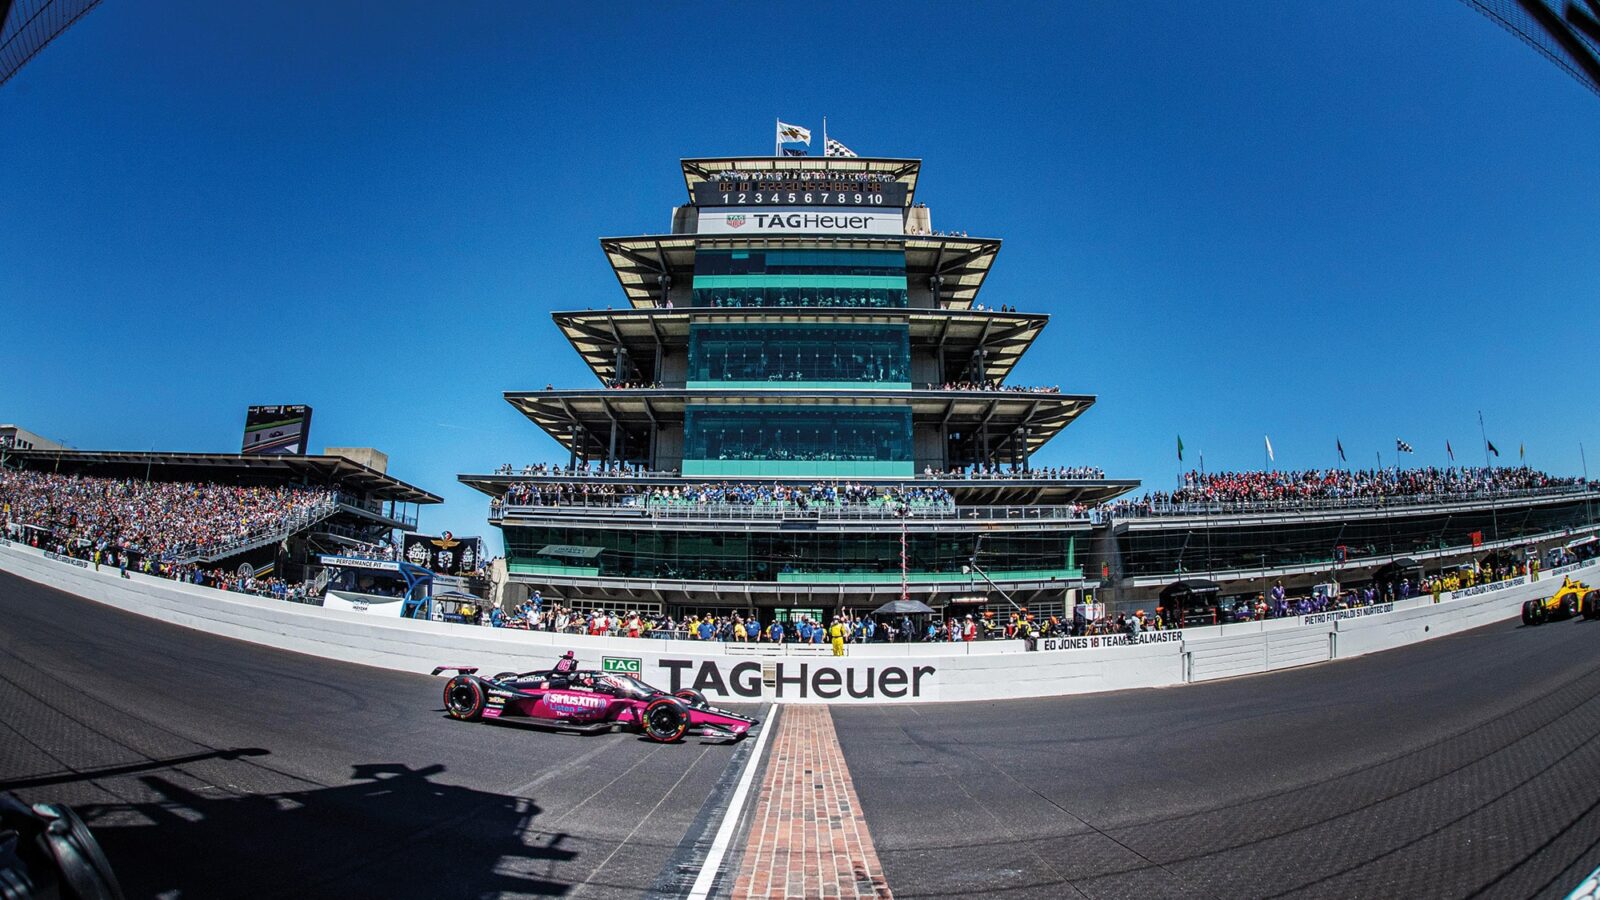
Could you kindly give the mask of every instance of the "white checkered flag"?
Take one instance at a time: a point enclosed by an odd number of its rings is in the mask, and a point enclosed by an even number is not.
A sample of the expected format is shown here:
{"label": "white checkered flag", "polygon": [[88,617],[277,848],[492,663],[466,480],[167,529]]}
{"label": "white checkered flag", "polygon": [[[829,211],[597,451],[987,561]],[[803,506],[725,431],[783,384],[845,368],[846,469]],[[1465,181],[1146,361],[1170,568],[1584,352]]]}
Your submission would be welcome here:
{"label": "white checkered flag", "polygon": [[1397,439],[1396,442],[1396,451],[1399,453],[1414,453],[1414,448],[1405,441]]}
{"label": "white checkered flag", "polygon": [[825,156],[834,157],[855,158],[859,155],[835,139],[828,138],[825,143]]}

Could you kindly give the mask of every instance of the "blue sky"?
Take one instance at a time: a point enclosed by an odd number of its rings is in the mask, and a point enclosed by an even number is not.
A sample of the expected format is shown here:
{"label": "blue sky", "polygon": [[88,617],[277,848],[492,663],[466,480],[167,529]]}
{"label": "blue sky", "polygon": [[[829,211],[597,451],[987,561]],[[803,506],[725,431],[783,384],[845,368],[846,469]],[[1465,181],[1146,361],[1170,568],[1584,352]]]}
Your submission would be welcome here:
{"label": "blue sky", "polygon": [[313,404],[313,445],[373,445],[391,454],[391,472],[447,497],[423,527],[484,534],[486,505],[454,475],[565,455],[501,399],[502,390],[595,383],[549,322],[550,311],[623,304],[596,238],[665,231],[682,193],[679,156],[769,152],[772,118],[820,127],[865,155],[921,156],[934,225],[1006,240],[983,299],[1052,313],[1051,323],[1014,378],[1099,395],[1099,404],[1037,457],[1040,464],[1093,464],[1164,489],[1175,479],[1174,435],[1212,469],[1260,467],[1269,434],[1281,468],[1332,466],[1337,436],[1356,465],[1393,461],[1396,437],[1417,447],[1408,464],[1444,464],[1447,439],[1467,462],[1481,462],[1477,410],[1509,463],[1525,441],[1530,465],[1578,474],[1580,442],[1598,452],[1590,345],[1599,319],[1600,101],[1480,14],[1457,2],[1017,4],[977,14],[970,4],[812,4],[796,26],[745,5],[348,4],[240,4],[155,0],[98,7],[0,89],[0,312],[6,327],[0,418],[87,449],[235,450],[249,403]]}

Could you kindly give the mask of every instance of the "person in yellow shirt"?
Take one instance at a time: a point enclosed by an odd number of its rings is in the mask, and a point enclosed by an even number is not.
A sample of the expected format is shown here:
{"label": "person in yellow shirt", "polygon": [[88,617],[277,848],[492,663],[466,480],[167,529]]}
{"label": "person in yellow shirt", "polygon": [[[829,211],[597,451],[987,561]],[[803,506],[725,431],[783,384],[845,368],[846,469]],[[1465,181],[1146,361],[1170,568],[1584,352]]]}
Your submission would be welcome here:
{"label": "person in yellow shirt", "polygon": [[845,631],[844,627],[838,618],[834,618],[828,632],[832,647],[834,657],[842,657],[844,654],[844,645]]}
{"label": "person in yellow shirt", "polygon": [[748,637],[746,626],[742,618],[735,621],[733,634],[735,640],[742,643],[746,641]]}

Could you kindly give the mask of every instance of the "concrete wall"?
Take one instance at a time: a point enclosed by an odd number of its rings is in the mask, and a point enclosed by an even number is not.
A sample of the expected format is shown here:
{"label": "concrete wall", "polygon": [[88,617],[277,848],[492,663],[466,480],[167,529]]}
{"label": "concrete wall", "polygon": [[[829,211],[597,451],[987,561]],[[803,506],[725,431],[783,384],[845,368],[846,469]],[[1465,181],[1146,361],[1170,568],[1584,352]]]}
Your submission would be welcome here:
{"label": "concrete wall", "polygon": [[[1134,641],[1122,636],[1045,640],[1034,653],[1016,641],[920,645],[851,646],[848,657],[833,658],[825,647],[744,645],[561,635],[386,618],[252,597],[135,574],[125,579],[109,566],[99,569],[0,539],[0,570],[117,608],[223,636],[322,657],[422,674],[439,665],[477,665],[484,673],[547,668],[562,649],[576,649],[582,662],[598,668],[605,656],[637,661],[642,678],[663,688],[694,687],[716,700],[802,702],[913,702],[1006,699],[1164,686],[1265,672],[1383,650],[1517,617],[1523,600],[1552,593],[1560,583],[1562,569],[1533,582],[1526,578],[1457,592],[1436,604],[1425,596],[1365,610],[1147,634]],[[1595,579],[1600,564],[1573,567],[1573,577]]]}

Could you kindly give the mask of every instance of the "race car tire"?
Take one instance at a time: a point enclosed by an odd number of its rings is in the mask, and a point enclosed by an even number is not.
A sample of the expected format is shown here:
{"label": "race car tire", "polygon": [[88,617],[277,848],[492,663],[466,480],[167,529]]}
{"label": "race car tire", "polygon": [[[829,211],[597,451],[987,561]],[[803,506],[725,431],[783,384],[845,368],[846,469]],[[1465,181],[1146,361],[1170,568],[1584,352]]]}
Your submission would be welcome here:
{"label": "race car tire", "polygon": [[1580,605],[1581,617],[1586,620],[1593,620],[1600,617],[1600,591],[1590,590],[1583,595]]}
{"label": "race car tire", "polygon": [[486,699],[482,686],[475,678],[465,675],[458,675],[447,682],[444,691],[444,701],[447,712],[451,717],[465,721],[475,721],[481,718],[485,705]]}
{"label": "race car tire", "polygon": [[662,697],[652,701],[646,706],[642,718],[642,727],[644,732],[651,740],[661,743],[670,743],[680,740],[686,732],[688,725],[688,715],[680,701],[675,698]]}
{"label": "race car tire", "polygon": [[1575,594],[1569,593],[1563,602],[1560,611],[1560,617],[1564,620],[1575,617],[1578,613],[1578,599]]}
{"label": "race car tire", "polygon": [[1542,623],[1544,610],[1542,601],[1536,600],[1528,600],[1523,603],[1521,614],[1523,625],[1534,626]]}
{"label": "race car tire", "polygon": [[692,707],[704,707],[708,706],[705,696],[697,690],[685,688],[675,692],[674,695],[688,703]]}

